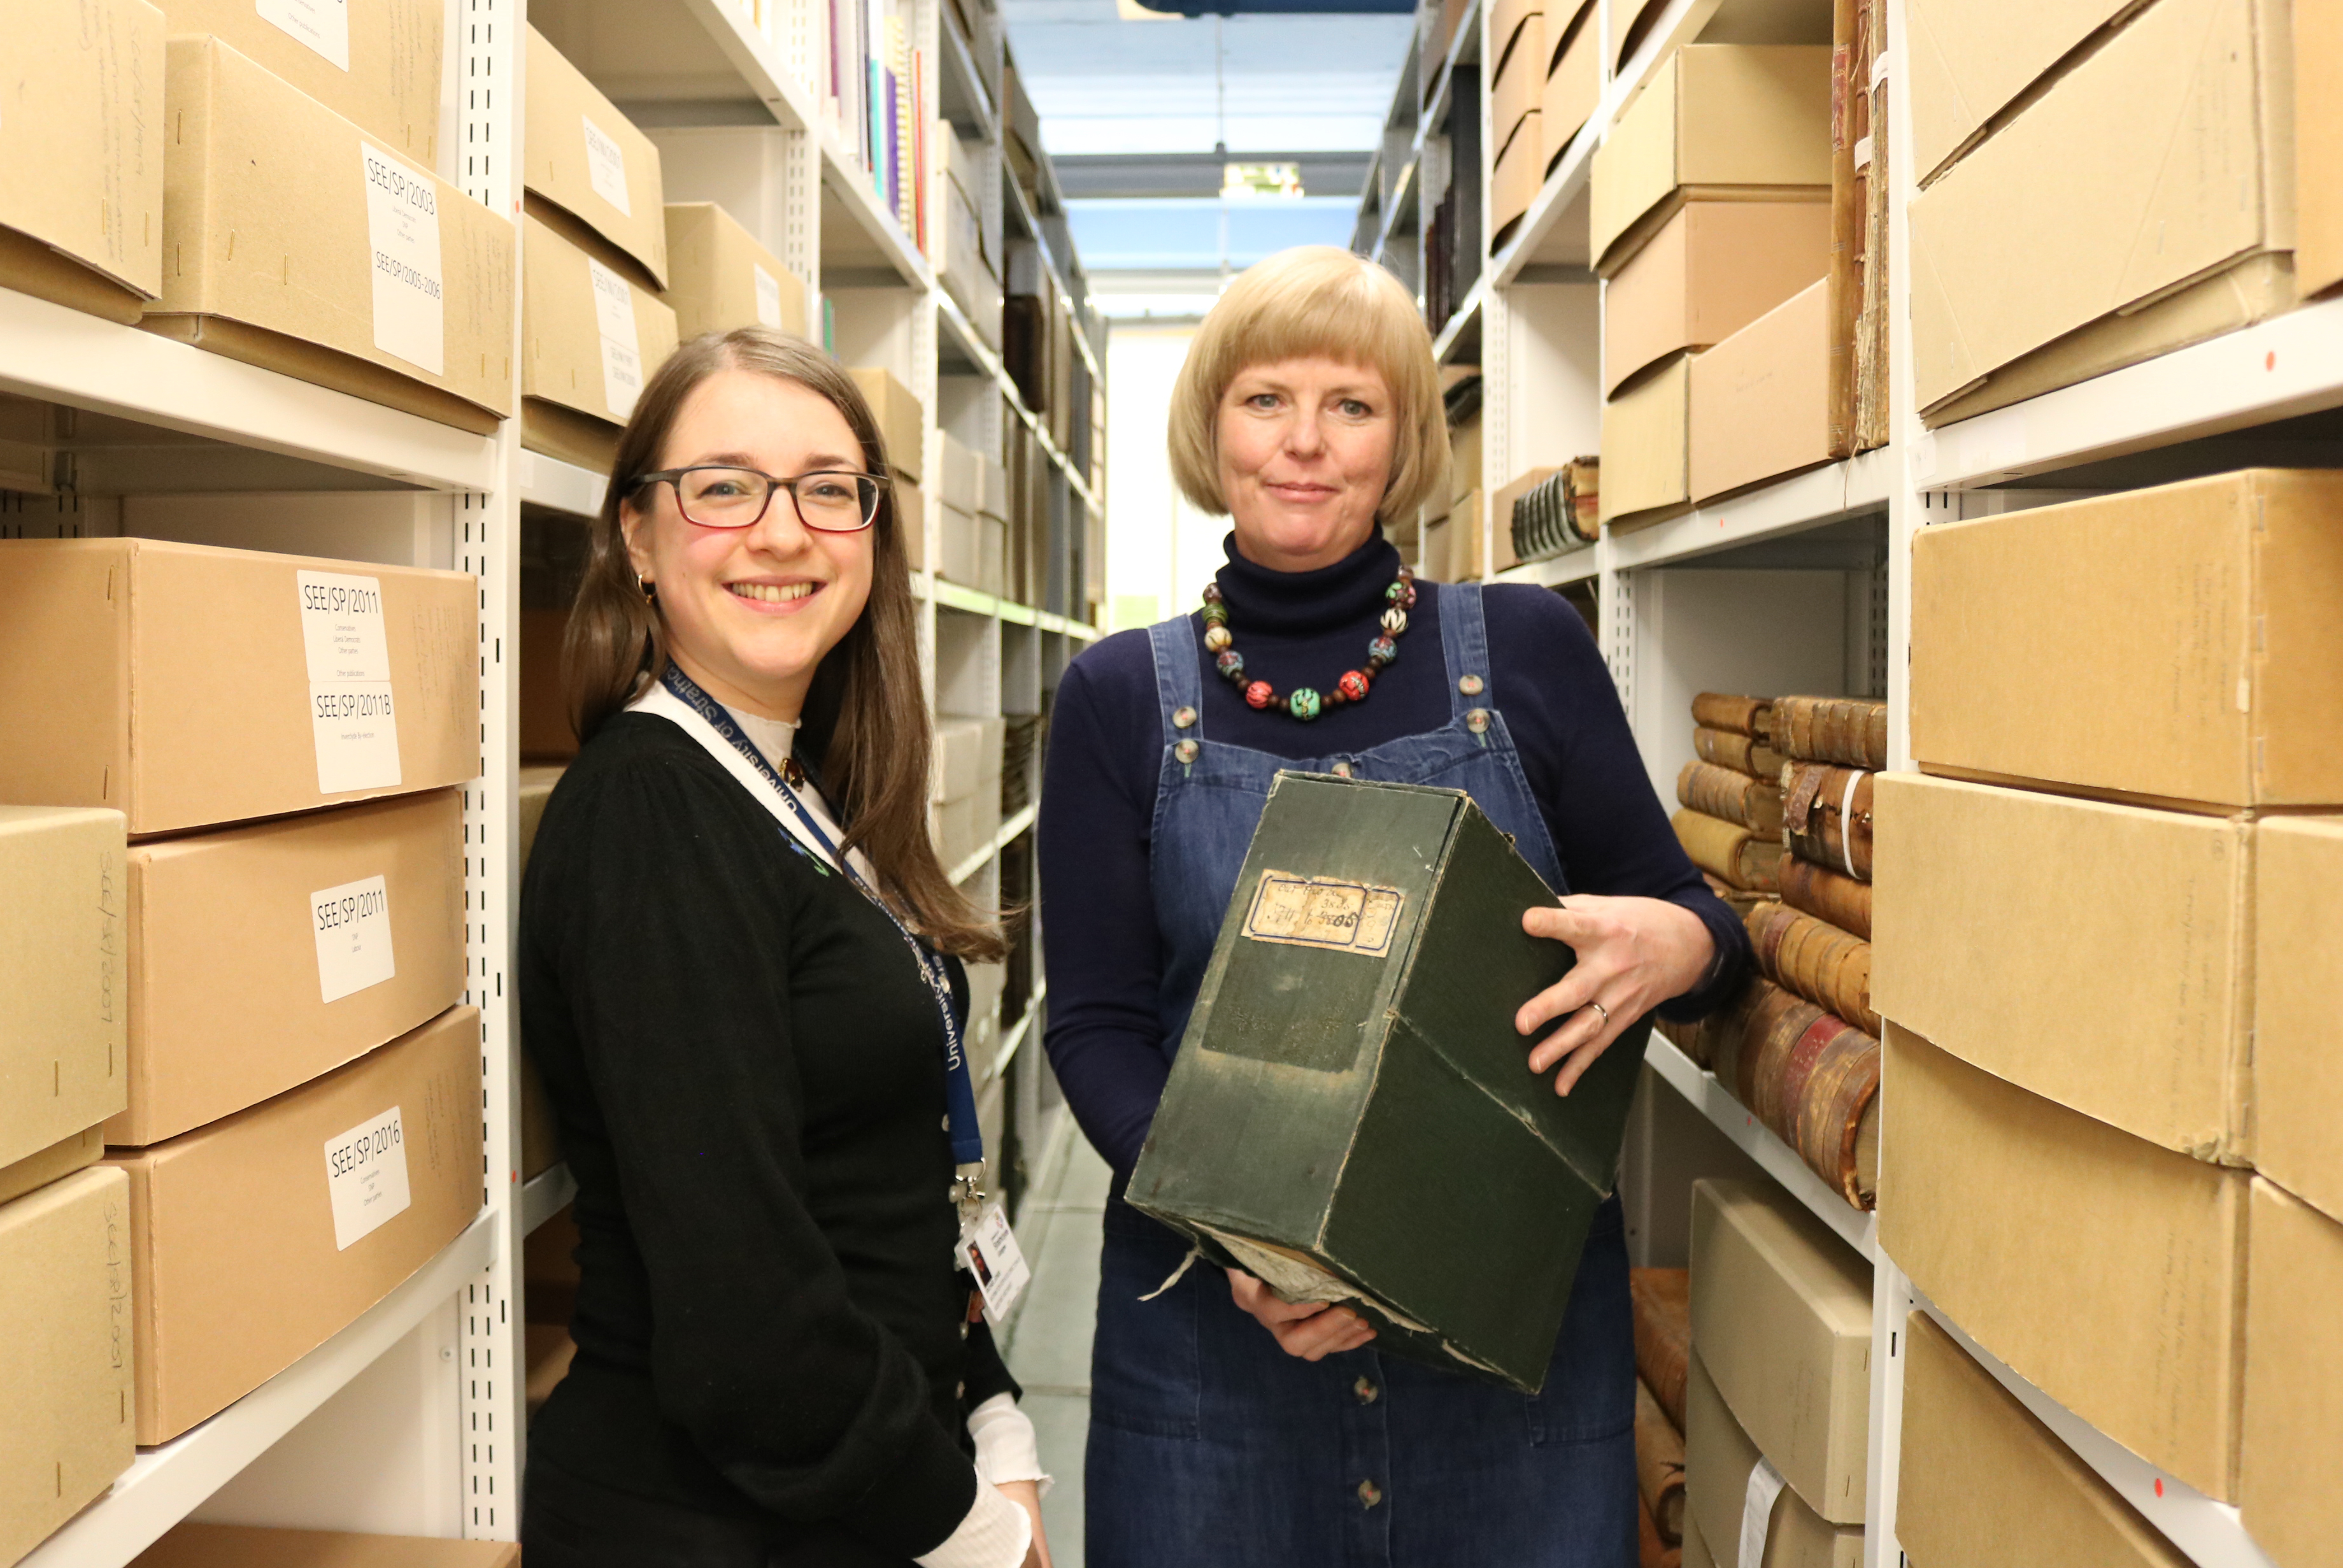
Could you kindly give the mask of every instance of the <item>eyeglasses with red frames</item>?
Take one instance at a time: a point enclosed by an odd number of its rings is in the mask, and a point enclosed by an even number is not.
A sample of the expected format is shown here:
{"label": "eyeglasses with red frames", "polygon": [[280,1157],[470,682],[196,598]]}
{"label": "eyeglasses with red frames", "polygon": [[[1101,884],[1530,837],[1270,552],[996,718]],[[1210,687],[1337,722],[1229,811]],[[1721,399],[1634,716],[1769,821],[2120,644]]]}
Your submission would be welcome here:
{"label": "eyeglasses with red frames", "polygon": [[685,520],[707,528],[737,529],[756,526],[766,514],[774,492],[787,490],[802,525],[814,531],[850,534],[871,526],[888,482],[873,475],[847,471],[820,471],[786,478],[740,467],[702,466],[644,473],[634,483],[638,491],[662,481],[672,486]]}

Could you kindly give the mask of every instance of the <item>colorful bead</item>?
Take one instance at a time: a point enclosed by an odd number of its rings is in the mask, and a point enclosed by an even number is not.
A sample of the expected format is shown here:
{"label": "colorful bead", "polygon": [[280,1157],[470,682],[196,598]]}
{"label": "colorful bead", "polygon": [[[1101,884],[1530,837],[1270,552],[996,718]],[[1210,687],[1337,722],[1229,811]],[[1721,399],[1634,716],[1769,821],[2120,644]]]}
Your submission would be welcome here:
{"label": "colorful bead", "polygon": [[1469,696],[1477,696],[1484,690],[1484,682],[1482,677],[1476,674],[1468,674],[1459,678],[1458,687],[1461,693]]}
{"label": "colorful bead", "polygon": [[1204,634],[1204,642],[1207,648],[1217,653],[1229,648],[1232,640],[1232,635],[1226,625],[1207,625]]}
{"label": "colorful bead", "polygon": [[1386,588],[1386,598],[1389,603],[1399,604],[1410,590],[1406,578],[1403,575],[1400,579],[1395,580]]}
{"label": "colorful bead", "polygon": [[1244,660],[1241,652],[1232,648],[1219,651],[1215,661],[1218,671],[1223,678],[1232,680],[1241,679],[1244,667]]}
{"label": "colorful bead", "polygon": [[1306,687],[1298,687],[1287,697],[1287,710],[1295,719],[1305,721],[1314,719],[1321,713],[1322,699],[1315,689]]}
{"label": "colorful bead", "polygon": [[1208,625],[1225,625],[1228,619],[1226,608],[1223,604],[1214,603],[1208,603],[1202,612],[1204,622]]}
{"label": "colorful bead", "polygon": [[1245,688],[1244,699],[1248,705],[1256,709],[1263,709],[1269,707],[1274,694],[1272,687],[1266,681],[1253,681]]}
{"label": "colorful bead", "polygon": [[1197,721],[1198,717],[1196,709],[1192,707],[1183,706],[1177,709],[1172,715],[1172,722],[1175,728],[1183,729],[1192,728]]}
{"label": "colorful bead", "polygon": [[1368,693],[1370,683],[1369,677],[1362,671],[1354,669],[1343,674],[1339,679],[1337,689],[1344,698],[1351,701],[1363,700]]}
{"label": "colorful bead", "polygon": [[1384,631],[1395,637],[1405,632],[1409,624],[1405,610],[1395,606],[1383,613],[1381,622]]}
{"label": "colorful bead", "polygon": [[[1213,654],[1216,671],[1240,688],[1246,704],[1256,709],[1281,709],[1305,722],[1319,717],[1325,709],[1363,700],[1371,690],[1372,679],[1397,658],[1396,638],[1409,628],[1407,612],[1417,601],[1413,572],[1404,567],[1385,592],[1388,608],[1379,617],[1383,631],[1371,641],[1363,668],[1345,671],[1328,693],[1302,686],[1282,698],[1267,681],[1246,679],[1245,659],[1235,648],[1223,596],[1217,581],[1207,585],[1202,592],[1205,648]],[[1182,708],[1172,716],[1175,727],[1186,729],[1197,721],[1194,709]]]}
{"label": "colorful bead", "polygon": [[1369,645],[1370,658],[1386,665],[1395,662],[1397,652],[1396,642],[1390,635],[1376,637]]}
{"label": "colorful bead", "polygon": [[1209,605],[1222,603],[1223,596],[1218,583],[1214,581],[1207,584],[1202,591],[1202,601]]}

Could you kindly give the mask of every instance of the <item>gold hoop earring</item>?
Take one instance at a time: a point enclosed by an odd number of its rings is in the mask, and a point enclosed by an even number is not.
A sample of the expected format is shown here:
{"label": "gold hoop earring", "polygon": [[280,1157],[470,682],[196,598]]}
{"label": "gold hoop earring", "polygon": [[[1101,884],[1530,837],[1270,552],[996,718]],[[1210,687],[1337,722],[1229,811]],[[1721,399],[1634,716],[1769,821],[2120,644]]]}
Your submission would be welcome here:
{"label": "gold hoop earring", "polygon": [[656,602],[656,584],[637,574],[639,589],[647,604]]}

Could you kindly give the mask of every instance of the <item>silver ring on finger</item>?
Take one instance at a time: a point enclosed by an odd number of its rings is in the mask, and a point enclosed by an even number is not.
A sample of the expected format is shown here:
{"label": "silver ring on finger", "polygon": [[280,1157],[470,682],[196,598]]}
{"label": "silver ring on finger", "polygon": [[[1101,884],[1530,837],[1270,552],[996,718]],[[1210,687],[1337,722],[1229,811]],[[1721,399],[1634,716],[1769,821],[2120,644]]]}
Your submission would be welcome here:
{"label": "silver ring on finger", "polygon": [[1607,1009],[1598,1000],[1590,1000],[1586,1005],[1599,1014],[1604,1027],[1607,1029],[1612,1020]]}

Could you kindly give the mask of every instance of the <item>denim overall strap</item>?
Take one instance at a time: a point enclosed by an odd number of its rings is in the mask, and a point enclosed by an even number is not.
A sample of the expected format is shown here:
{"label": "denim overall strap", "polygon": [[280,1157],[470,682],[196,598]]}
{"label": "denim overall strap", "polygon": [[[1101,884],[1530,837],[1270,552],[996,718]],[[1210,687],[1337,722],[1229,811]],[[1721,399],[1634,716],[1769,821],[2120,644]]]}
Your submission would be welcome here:
{"label": "denim overall strap", "polygon": [[[1493,709],[1485,618],[1480,584],[1443,584],[1438,588],[1443,650],[1446,664],[1453,721],[1466,724],[1473,710]],[[1463,688],[1477,680],[1478,689],[1468,693]]]}
{"label": "denim overall strap", "polygon": [[[1149,632],[1166,745],[1186,739],[1201,741],[1202,736],[1202,693],[1192,623],[1183,616],[1152,625]],[[1174,724],[1174,715],[1184,708],[1193,718],[1184,732]]]}

